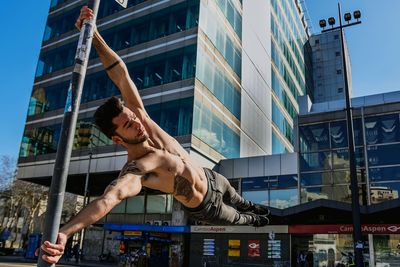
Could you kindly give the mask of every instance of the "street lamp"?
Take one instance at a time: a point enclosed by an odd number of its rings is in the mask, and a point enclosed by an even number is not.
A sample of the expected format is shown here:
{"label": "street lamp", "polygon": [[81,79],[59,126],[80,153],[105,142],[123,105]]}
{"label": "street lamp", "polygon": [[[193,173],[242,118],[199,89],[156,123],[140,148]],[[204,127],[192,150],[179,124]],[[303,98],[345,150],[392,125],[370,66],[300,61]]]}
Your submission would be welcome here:
{"label": "street lamp", "polygon": [[[353,241],[355,257],[355,263],[357,267],[361,267],[364,266],[363,261],[363,253],[364,243],[362,239],[360,216],[359,194],[357,177],[355,155],[354,137],[352,117],[352,110],[349,92],[348,77],[344,44],[344,37],[343,28],[362,23],[358,20],[361,16],[361,12],[358,10],[353,13],[354,18],[358,21],[350,23],[351,17],[351,13],[345,13],[344,18],[347,24],[342,26],[341,9],[340,3],[338,3],[339,21],[339,27],[333,27],[336,20],[332,17],[328,19],[328,23],[333,28],[321,30],[324,32],[340,29],[343,67],[343,72],[345,84],[344,88],[345,92],[346,108],[346,116],[348,140],[349,159],[350,167],[351,190],[352,200],[353,237]],[[321,24],[322,19],[319,24],[323,29],[326,26],[326,22]]]}
{"label": "street lamp", "polygon": [[[90,144],[89,142],[90,149],[89,154],[88,152],[89,157],[87,173],[86,174],[85,181],[84,194],[83,205],[82,209],[84,209],[86,207],[89,202],[89,182],[90,174],[91,164],[93,153],[93,146],[94,146],[92,137],[89,138]],[[83,244],[85,233],[85,229],[84,227],[81,231],[80,235],[79,244],[79,251],[82,252],[83,250]],[[82,256],[82,255],[83,254],[79,255]]]}

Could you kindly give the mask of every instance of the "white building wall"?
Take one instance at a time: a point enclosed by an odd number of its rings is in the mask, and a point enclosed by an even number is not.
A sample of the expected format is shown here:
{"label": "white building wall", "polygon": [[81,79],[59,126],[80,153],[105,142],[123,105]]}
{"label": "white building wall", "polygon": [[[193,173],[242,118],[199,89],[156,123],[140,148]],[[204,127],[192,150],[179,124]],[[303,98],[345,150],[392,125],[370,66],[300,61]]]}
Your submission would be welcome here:
{"label": "white building wall", "polygon": [[263,155],[272,153],[271,128],[271,47],[270,22],[270,6],[268,1],[256,0],[250,1],[243,1],[242,34],[242,89],[241,112],[241,157]]}

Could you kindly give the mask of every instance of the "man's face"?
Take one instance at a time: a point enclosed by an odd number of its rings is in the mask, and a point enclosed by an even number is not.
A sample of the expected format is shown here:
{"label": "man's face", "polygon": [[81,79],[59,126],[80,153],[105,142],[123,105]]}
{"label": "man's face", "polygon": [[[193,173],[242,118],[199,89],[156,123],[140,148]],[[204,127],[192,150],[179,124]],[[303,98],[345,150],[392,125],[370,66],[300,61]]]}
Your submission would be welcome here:
{"label": "man's face", "polygon": [[124,143],[129,144],[138,144],[143,142],[147,140],[149,136],[145,128],[142,123],[136,115],[136,114],[129,109],[124,107],[122,112],[116,117],[112,121],[117,127],[115,134],[112,138],[115,143],[120,144]]}

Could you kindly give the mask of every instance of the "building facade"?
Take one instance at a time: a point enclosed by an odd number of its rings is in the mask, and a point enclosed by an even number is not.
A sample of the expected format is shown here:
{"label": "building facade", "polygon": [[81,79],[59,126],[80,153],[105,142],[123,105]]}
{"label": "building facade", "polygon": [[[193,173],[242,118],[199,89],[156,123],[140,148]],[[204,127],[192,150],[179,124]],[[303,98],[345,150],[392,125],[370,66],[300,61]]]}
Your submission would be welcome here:
{"label": "building facade", "polygon": [[[343,62],[340,30],[336,30],[334,31],[326,32],[319,34],[314,34],[310,36],[309,42],[312,52],[312,65],[314,82],[313,83],[313,103],[318,103],[344,99],[345,98],[344,85],[344,77]],[[348,81],[350,97],[351,97],[352,88],[351,63],[346,40],[344,38],[344,46],[345,50]]]}
{"label": "building facade", "polygon": [[[219,172],[225,175],[242,195],[255,202],[271,206],[271,225],[260,232],[238,228],[232,229],[219,229],[221,236],[217,235],[215,239],[218,244],[218,261],[240,265],[249,262],[271,266],[278,264],[285,266],[295,266],[302,257],[312,259],[312,266],[336,266],[347,263],[353,250],[352,231],[352,213],[346,121],[344,99],[328,102],[314,104],[309,113],[299,115],[298,119],[296,153],[277,155],[222,160],[219,164]],[[400,266],[399,246],[400,240],[400,223],[393,215],[399,212],[400,170],[400,162],[397,156],[397,147],[400,141],[400,92],[392,92],[383,94],[352,98],[354,133],[358,184],[360,196],[362,232],[365,244],[364,261],[371,266]],[[240,256],[229,256],[230,239],[239,240]],[[257,244],[259,252],[257,257],[249,256],[249,243]],[[272,246],[277,258],[270,258],[267,253]],[[196,242],[202,241],[205,237],[195,234]],[[209,228],[202,230],[209,234],[218,230]],[[271,240],[280,244],[280,249],[276,248]],[[277,234],[273,240],[269,236],[272,232]],[[274,229],[278,225],[286,228]],[[290,248],[291,254],[284,253]]]}
{"label": "building facade", "polygon": [[[175,137],[200,165],[212,168],[222,159],[275,154],[294,150],[294,119],[299,111],[298,100],[307,90],[306,79],[310,69],[303,53],[303,47],[309,37],[299,1],[291,0],[254,1],[226,0],[209,1],[203,0],[129,0],[125,10],[112,0],[102,0],[99,9],[97,26],[106,41],[123,59],[152,119],[171,135]],[[51,180],[66,98],[79,34],[74,25],[80,9],[87,2],[80,0],[53,0],[49,11],[26,120],[26,124],[21,144],[18,166],[18,178],[49,186]],[[124,201],[96,225],[103,231],[102,246],[98,246],[98,240],[88,247],[85,254],[95,256],[110,251],[115,252],[119,242],[126,241],[130,250],[147,247],[155,266],[165,266],[166,256],[181,255],[188,245],[187,218],[179,203],[173,201],[173,196],[151,190],[144,190],[139,196]],[[114,144],[94,126],[93,113],[110,96],[119,95],[119,91],[109,79],[94,50],[92,49],[83,91],[66,191],[83,194],[86,174],[89,173],[89,189],[91,197],[100,195],[104,189],[118,174],[126,160],[126,151]]]}

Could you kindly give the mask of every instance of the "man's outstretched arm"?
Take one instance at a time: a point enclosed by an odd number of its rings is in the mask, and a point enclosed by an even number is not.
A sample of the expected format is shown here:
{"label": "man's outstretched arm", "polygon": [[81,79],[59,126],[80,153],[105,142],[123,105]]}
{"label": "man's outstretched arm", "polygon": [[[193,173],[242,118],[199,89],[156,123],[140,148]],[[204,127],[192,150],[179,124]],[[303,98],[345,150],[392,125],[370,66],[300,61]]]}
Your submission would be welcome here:
{"label": "man's outstretched arm", "polygon": [[106,215],[107,213],[124,199],[139,194],[142,187],[140,177],[129,173],[113,181],[106,189],[102,196],[92,202],[82,210],[65,225],[59,230],[58,238],[55,244],[45,241],[41,247],[41,249],[48,255],[43,255],[43,260],[52,264],[57,263],[58,261],[63,255],[67,239],[75,233],[96,222]]}
{"label": "man's outstretched arm", "polygon": [[[105,68],[109,77],[119,89],[121,93],[126,106],[135,112],[139,116],[146,115],[145,110],[143,103],[136,86],[131,79],[126,65],[118,55],[109,47],[96,28],[94,32],[93,41],[93,45],[95,48],[99,57]],[[93,11],[86,6],[81,9],[80,15],[75,24],[78,29],[80,29],[83,21],[86,19],[89,19],[93,17]]]}

